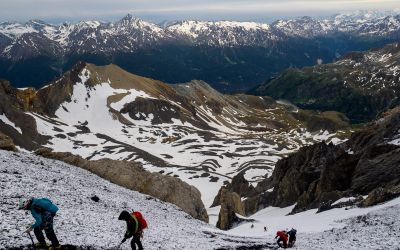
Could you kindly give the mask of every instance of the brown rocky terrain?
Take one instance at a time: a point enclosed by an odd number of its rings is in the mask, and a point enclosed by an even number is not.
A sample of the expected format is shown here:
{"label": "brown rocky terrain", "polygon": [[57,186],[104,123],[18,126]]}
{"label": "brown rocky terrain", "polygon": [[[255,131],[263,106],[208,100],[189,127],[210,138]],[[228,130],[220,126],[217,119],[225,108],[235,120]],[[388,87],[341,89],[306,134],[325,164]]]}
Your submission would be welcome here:
{"label": "brown rocky terrain", "polygon": [[116,184],[157,198],[163,201],[169,202],[176,205],[195,218],[203,221],[208,222],[208,217],[207,212],[201,200],[201,194],[198,189],[190,185],[175,177],[163,175],[159,173],[152,173],[144,169],[140,163],[129,161],[120,161],[108,159],[104,159],[93,161],[88,161],[79,156],[76,156],[68,152],[53,152],[48,149],[39,149],[34,154],[48,158],[62,161],[75,166],[88,170],[97,175]]}
{"label": "brown rocky terrain", "polygon": [[5,116],[19,128],[21,129],[22,134],[15,128],[7,124],[0,120],[0,131],[10,137],[14,142],[17,145],[28,150],[34,150],[40,147],[40,144],[46,144],[48,137],[42,135],[37,132],[35,119],[26,112],[30,111],[42,113],[41,109],[37,109],[38,101],[34,88],[29,88],[25,90],[21,90],[11,87],[8,81],[0,79],[0,113]]}
{"label": "brown rocky terrain", "polygon": [[7,136],[0,132],[0,149],[3,150],[7,150],[17,152],[18,150],[15,146],[15,145],[10,137]]}

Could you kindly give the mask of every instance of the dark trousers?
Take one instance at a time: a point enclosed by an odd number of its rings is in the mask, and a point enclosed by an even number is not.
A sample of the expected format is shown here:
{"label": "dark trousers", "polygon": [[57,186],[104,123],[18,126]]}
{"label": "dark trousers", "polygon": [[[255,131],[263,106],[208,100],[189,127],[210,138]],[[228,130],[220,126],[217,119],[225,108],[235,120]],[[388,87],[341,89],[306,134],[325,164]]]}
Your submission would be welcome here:
{"label": "dark trousers", "polygon": [[140,235],[141,234],[137,233],[133,235],[133,240],[132,238],[131,244],[132,250],[136,250],[136,245],[138,246],[139,250],[143,250],[142,243],[141,245],[140,239]]}
{"label": "dark trousers", "polygon": [[52,242],[52,246],[58,246],[59,242],[55,234],[53,227],[53,216],[48,212],[46,212],[42,214],[42,219],[43,223],[38,227],[34,229],[34,232],[37,239],[40,243],[44,243],[46,242],[42,231],[44,230],[48,239]]}
{"label": "dark trousers", "polygon": [[280,245],[281,246],[280,242],[282,241],[283,243],[283,247],[286,248],[287,246],[287,241],[286,243],[285,239],[281,238],[279,238],[277,242],[279,246]]}
{"label": "dark trousers", "polygon": [[294,235],[290,235],[289,240],[289,245],[293,245],[293,242],[297,241],[296,240],[296,236]]}

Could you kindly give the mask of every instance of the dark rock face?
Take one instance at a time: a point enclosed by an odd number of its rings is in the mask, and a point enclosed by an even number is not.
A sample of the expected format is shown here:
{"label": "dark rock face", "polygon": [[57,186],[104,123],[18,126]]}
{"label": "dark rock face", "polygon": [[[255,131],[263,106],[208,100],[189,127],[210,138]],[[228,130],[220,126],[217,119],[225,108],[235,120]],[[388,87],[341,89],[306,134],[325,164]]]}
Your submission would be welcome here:
{"label": "dark rock face", "polygon": [[40,144],[45,144],[48,139],[47,137],[39,134],[36,129],[36,121],[32,116],[24,113],[31,110],[38,110],[36,108],[37,100],[35,88],[29,88],[25,90],[21,90],[11,87],[8,81],[0,79],[0,115],[3,115],[17,127],[21,130],[21,134],[16,128],[5,123],[0,120],[0,131],[10,137],[14,142],[17,145],[28,150],[34,150],[40,147]]}
{"label": "dark rock face", "polygon": [[[323,142],[301,148],[298,152],[278,161],[270,178],[260,182],[253,192],[258,193],[243,202],[245,209],[246,215],[250,215],[267,206],[273,206],[286,207],[297,203],[291,214],[311,209],[319,208],[319,212],[330,209],[333,202],[343,197],[365,195],[370,194],[364,206],[374,205],[397,196],[399,192],[398,186],[400,182],[400,145],[388,143],[400,138],[400,112],[397,108],[365,128],[352,134],[351,138],[346,142],[336,146]],[[272,192],[265,191],[272,188]]]}
{"label": "dark rock face", "polygon": [[176,205],[193,217],[208,223],[209,220],[207,212],[201,199],[201,194],[198,189],[177,178],[171,176],[163,175],[159,173],[152,173],[144,169],[140,163],[129,161],[121,161],[108,159],[104,159],[93,161],[84,160],[81,156],[76,156],[68,152],[52,152],[48,149],[39,149],[34,153],[40,156],[65,162],[72,165],[88,170],[95,174],[116,184],[157,198],[163,201],[169,202]]}
{"label": "dark rock face", "polygon": [[[131,118],[135,120],[142,120],[147,118],[151,113],[153,116],[152,123],[153,125],[165,123],[173,123],[172,119],[178,119],[185,122],[187,121],[186,117],[181,111],[179,107],[168,102],[160,99],[155,99],[137,98],[136,100],[130,103],[123,108],[120,112],[124,114],[124,113],[128,113]],[[196,116],[196,111],[194,107],[189,111],[191,111],[194,117]],[[143,116],[139,117],[136,116],[137,112],[146,115],[146,117]]]}
{"label": "dark rock face", "polygon": [[276,193],[272,192],[263,192],[265,193],[258,194],[251,198],[249,198],[243,201],[243,204],[245,211],[246,216],[248,217],[254,214],[265,207],[272,206],[275,200]]}
{"label": "dark rock face", "polygon": [[245,179],[243,174],[241,173],[240,173],[233,177],[233,178],[231,183],[227,182],[228,181],[225,182],[223,187],[221,187],[217,195],[214,199],[213,204],[210,206],[213,207],[221,205],[221,202],[220,204],[222,190],[226,189],[230,192],[232,193],[236,193],[241,197],[250,197],[253,195],[254,191],[254,187]]}

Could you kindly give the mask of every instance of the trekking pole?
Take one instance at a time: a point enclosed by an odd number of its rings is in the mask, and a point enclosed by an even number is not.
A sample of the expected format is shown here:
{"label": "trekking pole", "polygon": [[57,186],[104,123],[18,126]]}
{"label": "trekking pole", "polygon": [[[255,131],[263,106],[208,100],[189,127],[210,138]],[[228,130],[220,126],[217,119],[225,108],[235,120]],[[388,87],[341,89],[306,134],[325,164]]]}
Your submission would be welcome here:
{"label": "trekking pole", "polygon": [[30,233],[31,232],[28,232],[30,239],[31,239],[34,250],[37,250],[32,237]]}

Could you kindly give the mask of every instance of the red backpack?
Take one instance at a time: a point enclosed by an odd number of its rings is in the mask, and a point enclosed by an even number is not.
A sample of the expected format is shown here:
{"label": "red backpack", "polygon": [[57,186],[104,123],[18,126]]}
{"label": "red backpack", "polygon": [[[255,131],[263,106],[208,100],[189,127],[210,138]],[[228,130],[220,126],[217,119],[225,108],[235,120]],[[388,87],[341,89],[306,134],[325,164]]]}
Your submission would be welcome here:
{"label": "red backpack", "polygon": [[138,232],[146,228],[147,228],[147,224],[146,220],[145,220],[140,212],[134,212],[130,215],[136,216],[135,217],[137,220],[139,225],[138,228],[137,232]]}

